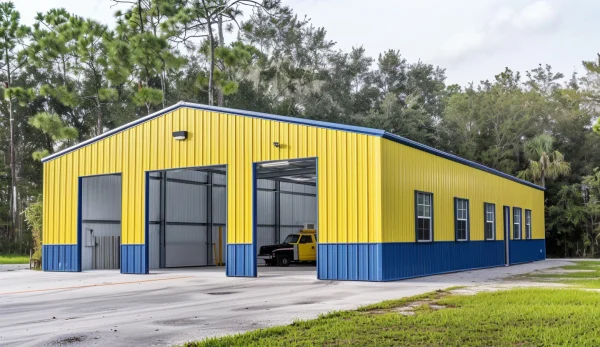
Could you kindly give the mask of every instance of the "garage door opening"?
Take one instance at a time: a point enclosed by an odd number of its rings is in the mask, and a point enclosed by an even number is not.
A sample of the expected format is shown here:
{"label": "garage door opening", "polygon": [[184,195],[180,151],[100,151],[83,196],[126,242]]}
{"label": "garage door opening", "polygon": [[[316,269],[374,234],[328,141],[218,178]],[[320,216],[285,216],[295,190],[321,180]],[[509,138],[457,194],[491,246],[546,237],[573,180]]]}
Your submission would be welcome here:
{"label": "garage door opening", "polygon": [[214,166],[152,172],[148,174],[148,225],[149,269],[156,269],[190,267],[224,266],[226,257],[226,243],[227,237],[226,166]]}
{"label": "garage door opening", "polygon": [[81,195],[80,199],[81,217],[80,225],[81,235],[81,271],[101,269],[120,269],[121,233],[121,174],[81,177]]}
{"label": "garage door opening", "polygon": [[259,275],[281,274],[281,271],[316,271],[318,234],[317,191],[317,158],[313,158],[256,163],[255,183],[256,197],[255,205],[256,219],[255,224],[256,236],[254,240],[257,252],[257,268]]}

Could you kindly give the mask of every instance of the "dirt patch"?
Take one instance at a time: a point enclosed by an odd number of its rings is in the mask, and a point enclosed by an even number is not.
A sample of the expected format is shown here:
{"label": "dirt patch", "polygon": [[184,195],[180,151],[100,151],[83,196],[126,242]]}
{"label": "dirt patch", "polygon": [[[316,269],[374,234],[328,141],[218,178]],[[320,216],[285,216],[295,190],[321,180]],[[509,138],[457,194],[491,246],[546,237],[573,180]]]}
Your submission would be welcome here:
{"label": "dirt patch", "polygon": [[83,342],[86,338],[86,337],[82,335],[83,336],[73,336],[64,338],[60,340],[56,341],[56,344],[61,345],[66,345],[70,344]]}

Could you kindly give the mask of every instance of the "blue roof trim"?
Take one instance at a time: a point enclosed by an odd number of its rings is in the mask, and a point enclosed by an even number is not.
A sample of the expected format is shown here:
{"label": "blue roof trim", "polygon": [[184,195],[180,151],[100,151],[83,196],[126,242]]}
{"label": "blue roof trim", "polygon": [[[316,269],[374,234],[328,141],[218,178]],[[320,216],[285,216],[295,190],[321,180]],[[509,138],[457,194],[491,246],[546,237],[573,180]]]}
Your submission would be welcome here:
{"label": "blue roof trim", "polygon": [[223,113],[296,124],[350,132],[380,137],[409,146],[413,148],[463,164],[537,189],[544,190],[544,188],[499,171],[419,143],[378,129],[333,123],[300,118],[290,117],[257,112],[191,103],[184,102],[180,102],[176,104],[107,132],[68,148],[50,155],[42,159],[42,162],[46,162],[120,132],[175,110],[183,107],[207,111],[211,111]]}
{"label": "blue roof trim", "polygon": [[507,174],[503,172],[488,167],[483,165],[457,156],[411,140],[385,131],[383,138],[426,152],[452,161],[496,175],[530,187],[544,191],[545,188],[532,183]]}

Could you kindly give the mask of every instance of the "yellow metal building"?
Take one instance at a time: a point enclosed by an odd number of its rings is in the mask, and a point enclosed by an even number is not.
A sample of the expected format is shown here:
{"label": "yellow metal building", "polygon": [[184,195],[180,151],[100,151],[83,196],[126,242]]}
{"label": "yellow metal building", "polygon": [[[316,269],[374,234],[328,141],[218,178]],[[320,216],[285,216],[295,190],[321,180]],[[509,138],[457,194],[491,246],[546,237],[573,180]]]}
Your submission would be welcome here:
{"label": "yellow metal building", "polygon": [[[226,264],[228,276],[256,276],[256,173],[261,163],[314,157],[317,164],[318,237],[317,276],[321,279],[384,281],[468,269],[498,266],[545,259],[544,218],[544,193],[542,188],[500,172],[380,130],[180,102],[176,105],[44,158],[44,223],[43,270],[48,271],[81,271],[82,235],[81,178],[98,175],[119,174],[122,180],[121,210],[120,267],[122,273],[149,273],[148,209],[150,172],[169,169],[222,166],[227,168],[227,249]],[[183,138],[178,140],[172,135],[176,132],[184,132]]]}

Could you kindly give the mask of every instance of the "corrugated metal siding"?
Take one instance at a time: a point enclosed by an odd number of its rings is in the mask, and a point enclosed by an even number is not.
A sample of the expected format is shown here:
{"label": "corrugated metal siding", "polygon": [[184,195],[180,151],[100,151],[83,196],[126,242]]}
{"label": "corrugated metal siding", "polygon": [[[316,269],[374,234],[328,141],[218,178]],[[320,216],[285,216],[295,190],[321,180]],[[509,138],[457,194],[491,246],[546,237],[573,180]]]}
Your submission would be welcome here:
{"label": "corrugated metal siding", "polygon": [[373,244],[358,243],[354,244],[318,244],[317,279],[330,280],[352,280],[375,281],[380,281],[384,280],[382,270],[382,243]]}
{"label": "corrugated metal siding", "polygon": [[81,271],[79,264],[79,253],[77,245],[43,245],[42,252],[42,270],[45,271],[72,272]]}
{"label": "corrugated metal siding", "polygon": [[419,190],[434,193],[434,241],[454,241],[454,206],[453,202],[455,197],[469,199],[471,220],[470,225],[471,240],[484,240],[483,214],[484,202],[496,204],[496,240],[503,240],[503,232],[502,205],[514,206],[532,210],[533,238],[544,239],[544,192],[486,172],[388,140],[384,140],[382,147],[382,184],[384,188],[382,197],[383,233],[383,242],[415,242],[414,205],[414,191]]}
{"label": "corrugated metal siding", "polygon": [[509,250],[510,248],[510,264],[516,264],[535,261],[544,260],[546,259],[546,245],[545,240],[540,240],[531,239],[527,240],[511,240]]}
{"label": "corrugated metal siding", "polygon": [[[173,111],[51,160],[44,163],[44,177],[45,187],[44,206],[45,210],[44,237],[49,244],[75,244],[77,240],[77,176],[122,172],[122,243],[127,244],[144,244],[145,194],[144,171],[172,168],[226,164],[228,169],[227,181],[228,207],[228,243],[248,244],[252,242],[252,163],[269,160],[318,157],[319,165],[319,216],[327,216],[319,226],[320,242],[327,243],[381,242],[381,160],[380,149],[382,138],[373,136],[262,119],[183,108]],[[172,136],[173,130],[188,130],[187,141],[175,141]],[[272,146],[275,141],[282,143],[280,148]]]}
{"label": "corrugated metal siding", "polygon": [[226,276],[253,277],[257,276],[256,265],[256,253],[252,244],[227,244]]}
{"label": "corrugated metal siding", "polygon": [[145,274],[150,273],[147,264],[149,263],[146,260],[148,256],[146,245],[139,245],[131,244],[127,245],[121,244],[121,273],[134,274]]}
{"label": "corrugated metal siding", "polygon": [[383,243],[382,249],[383,259],[383,280],[387,281],[464,270],[500,266],[504,266],[504,241],[484,241],[456,242],[413,243]]}

